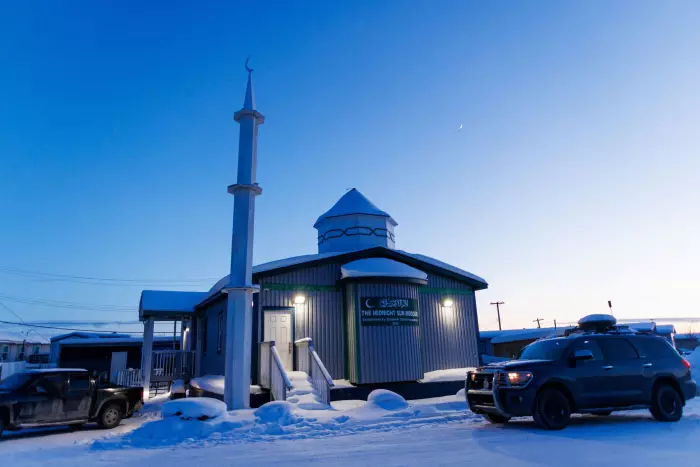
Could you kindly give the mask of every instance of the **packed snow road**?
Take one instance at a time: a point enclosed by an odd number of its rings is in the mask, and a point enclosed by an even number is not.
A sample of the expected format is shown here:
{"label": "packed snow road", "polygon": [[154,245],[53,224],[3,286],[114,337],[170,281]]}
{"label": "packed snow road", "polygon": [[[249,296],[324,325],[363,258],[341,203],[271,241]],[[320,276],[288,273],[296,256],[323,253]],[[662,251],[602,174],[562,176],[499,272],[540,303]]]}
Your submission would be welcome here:
{"label": "packed snow road", "polygon": [[[3,465],[30,466],[51,465],[57,467],[89,464],[96,467],[133,465],[142,466],[181,465],[215,467],[219,466],[278,465],[325,465],[344,466],[369,465],[385,467],[411,465],[463,465],[474,462],[478,465],[523,467],[528,466],[574,467],[634,465],[638,467],[665,465],[700,465],[700,402],[692,400],[686,408],[686,416],[678,423],[665,424],[653,421],[646,412],[638,412],[602,417],[587,416],[574,418],[570,427],[557,433],[538,430],[530,420],[515,421],[505,426],[494,426],[468,418],[404,427],[394,425],[349,435],[302,439],[281,439],[273,441],[214,444],[181,445],[156,449],[125,448],[113,449],[96,449],[92,442],[98,434],[98,430],[37,436],[4,437],[0,445],[0,455]],[[127,431],[140,422],[136,419],[122,428]]]}

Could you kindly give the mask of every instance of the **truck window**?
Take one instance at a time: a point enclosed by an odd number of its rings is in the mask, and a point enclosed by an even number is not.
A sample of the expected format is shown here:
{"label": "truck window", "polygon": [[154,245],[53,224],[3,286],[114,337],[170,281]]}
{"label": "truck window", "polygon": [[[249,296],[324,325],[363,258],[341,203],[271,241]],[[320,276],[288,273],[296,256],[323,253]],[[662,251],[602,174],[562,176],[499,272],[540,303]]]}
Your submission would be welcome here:
{"label": "truck window", "polygon": [[69,391],[76,392],[85,392],[89,391],[90,386],[90,382],[88,374],[72,374],[70,377],[69,387]]}
{"label": "truck window", "polygon": [[593,355],[593,360],[603,360],[603,353],[600,347],[596,341],[592,339],[588,338],[583,338],[575,341],[570,350],[570,356],[573,356],[574,353],[579,350],[589,350]]}
{"label": "truck window", "polygon": [[597,340],[603,353],[606,361],[616,361],[634,359],[638,359],[639,357],[637,352],[633,346],[626,339],[613,337],[615,338],[602,338]]}
{"label": "truck window", "polygon": [[65,379],[63,375],[48,375],[40,378],[34,383],[34,387],[38,393],[45,393],[54,396],[63,394]]}
{"label": "truck window", "polygon": [[633,343],[639,352],[640,356],[644,357],[653,358],[653,357],[660,358],[678,357],[678,353],[675,348],[673,348],[669,342],[663,338],[657,337],[650,337],[648,338],[642,338],[634,339]]}

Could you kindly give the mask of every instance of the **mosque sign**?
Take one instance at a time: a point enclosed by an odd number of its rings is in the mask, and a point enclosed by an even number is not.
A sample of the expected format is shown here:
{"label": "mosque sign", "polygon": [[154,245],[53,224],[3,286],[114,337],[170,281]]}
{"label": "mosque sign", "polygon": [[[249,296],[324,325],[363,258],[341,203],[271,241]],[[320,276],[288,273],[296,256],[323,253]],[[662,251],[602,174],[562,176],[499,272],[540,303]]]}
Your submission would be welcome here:
{"label": "mosque sign", "polygon": [[360,305],[360,321],[363,326],[419,326],[419,318],[418,303],[416,299],[389,297],[362,297]]}

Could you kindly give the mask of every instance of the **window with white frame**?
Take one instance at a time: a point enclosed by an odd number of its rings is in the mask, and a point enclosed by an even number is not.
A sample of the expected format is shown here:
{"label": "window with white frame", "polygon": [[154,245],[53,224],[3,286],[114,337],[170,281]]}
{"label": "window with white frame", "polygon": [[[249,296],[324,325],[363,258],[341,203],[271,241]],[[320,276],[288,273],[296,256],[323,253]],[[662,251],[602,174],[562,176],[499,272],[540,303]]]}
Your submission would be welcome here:
{"label": "window with white frame", "polygon": [[19,361],[23,361],[25,357],[25,345],[23,344],[21,344],[19,348],[19,352],[18,359]]}
{"label": "window with white frame", "polygon": [[34,344],[33,346],[33,350],[32,352],[34,355],[39,354],[41,350],[41,346],[38,344]]}
{"label": "window with white frame", "polygon": [[3,345],[2,346],[2,351],[0,354],[0,360],[3,361],[7,361],[9,358],[9,345],[5,344]]}

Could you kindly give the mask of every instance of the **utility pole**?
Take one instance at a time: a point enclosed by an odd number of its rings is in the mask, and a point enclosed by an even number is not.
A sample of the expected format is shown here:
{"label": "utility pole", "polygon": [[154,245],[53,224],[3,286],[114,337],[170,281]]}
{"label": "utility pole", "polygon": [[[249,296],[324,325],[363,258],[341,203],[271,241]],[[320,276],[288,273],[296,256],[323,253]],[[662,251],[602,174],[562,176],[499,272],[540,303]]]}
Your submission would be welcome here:
{"label": "utility pole", "polygon": [[497,301],[495,302],[490,302],[490,305],[495,305],[497,309],[498,320],[499,330],[502,330],[501,324],[500,311],[500,305],[502,305],[505,303],[501,301]]}
{"label": "utility pole", "polygon": [[538,329],[539,328],[541,328],[540,321],[544,321],[543,320],[542,318],[538,318],[534,320],[533,321],[533,322],[537,322]]}
{"label": "utility pole", "polygon": [[557,323],[555,318],[554,321],[554,328],[557,329]]}
{"label": "utility pole", "polygon": [[612,308],[612,304],[611,300],[608,300],[608,305],[610,310],[610,314],[613,315]]}

